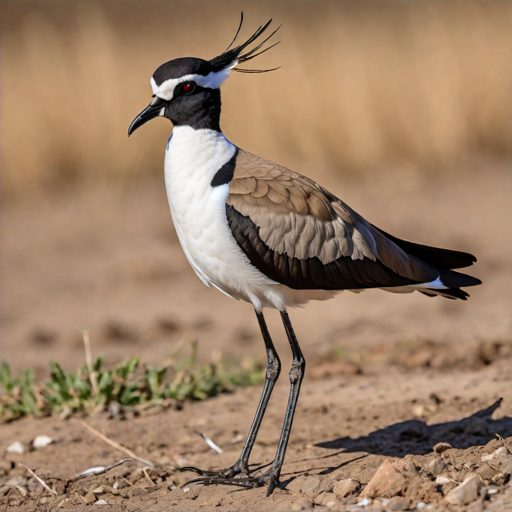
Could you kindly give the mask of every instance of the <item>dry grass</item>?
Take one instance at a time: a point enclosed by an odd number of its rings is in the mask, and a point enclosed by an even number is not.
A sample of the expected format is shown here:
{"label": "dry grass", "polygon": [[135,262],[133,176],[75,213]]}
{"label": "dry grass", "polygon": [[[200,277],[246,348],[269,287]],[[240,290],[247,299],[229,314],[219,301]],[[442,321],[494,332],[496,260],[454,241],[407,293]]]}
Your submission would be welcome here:
{"label": "dry grass", "polygon": [[[391,165],[412,164],[431,169],[450,166],[472,154],[510,155],[512,147],[512,3],[503,1],[393,1],[296,2],[288,1],[245,5],[247,32],[271,15],[282,25],[282,45],[260,59],[261,66],[283,65],[281,70],[265,75],[235,75],[224,88],[224,129],[239,145],[304,170],[363,171]],[[15,197],[20,191],[70,183],[80,179],[118,179],[146,173],[156,175],[161,172],[163,148],[169,126],[158,120],[128,140],[125,132],[132,117],[149,101],[149,75],[162,61],[187,54],[210,58],[223,49],[236,28],[241,2],[182,2],[160,1],[74,2],[53,0],[44,2],[11,0],[2,2],[2,115],[3,191]]]}

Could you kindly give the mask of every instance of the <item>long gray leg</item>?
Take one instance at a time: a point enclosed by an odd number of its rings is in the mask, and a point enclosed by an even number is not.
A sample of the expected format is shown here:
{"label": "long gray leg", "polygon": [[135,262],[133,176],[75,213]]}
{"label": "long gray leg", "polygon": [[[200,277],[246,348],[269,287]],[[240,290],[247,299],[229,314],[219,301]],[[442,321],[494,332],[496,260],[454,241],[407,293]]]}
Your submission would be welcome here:
{"label": "long gray leg", "polygon": [[[267,348],[270,369],[274,364],[277,371],[267,373],[263,393],[245,445],[239,460],[232,468],[219,473],[203,472],[203,476],[187,483],[199,483],[207,485],[216,485],[221,484],[252,488],[267,485],[267,496],[271,494],[278,484],[292,426],[295,411],[305,370],[305,361],[291,324],[288,314],[283,311],[281,315],[293,356],[292,365],[289,373],[290,387],[288,402],[275,458],[267,471],[260,475],[249,475],[247,470],[241,469],[245,460],[245,467],[247,467],[247,459],[250,453],[275,381],[279,372],[279,362],[266,328],[262,315],[257,313],[260,324]],[[270,364],[272,356],[276,362]],[[242,474],[235,476],[238,472]]]}
{"label": "long gray leg", "polygon": [[243,472],[247,472],[248,468],[248,460],[263,419],[267,406],[275,384],[279,376],[281,368],[280,360],[274,346],[273,342],[271,338],[262,312],[255,310],[258,321],[264,341],[267,357],[267,365],[263,390],[257,409],[244,446],[242,450],[238,464]]}
{"label": "long gray leg", "polygon": [[256,315],[264,341],[267,357],[267,365],[263,389],[257,409],[246,440],[238,461],[232,467],[218,471],[207,471],[192,467],[182,468],[182,471],[190,470],[207,477],[212,477],[229,478],[239,474],[248,475],[249,471],[248,464],[249,457],[254,445],[259,430],[270,398],[275,384],[279,376],[281,367],[280,360],[276,351],[262,312],[255,310]]}
{"label": "long gray leg", "polygon": [[295,411],[305,370],[305,360],[294,332],[288,315],[286,311],[282,311],[281,316],[290,345],[293,357],[292,364],[289,374],[290,382],[290,389],[288,403],[278,445],[275,458],[269,472],[269,479],[268,483],[267,496],[270,495],[278,484],[280,475],[291,430]]}

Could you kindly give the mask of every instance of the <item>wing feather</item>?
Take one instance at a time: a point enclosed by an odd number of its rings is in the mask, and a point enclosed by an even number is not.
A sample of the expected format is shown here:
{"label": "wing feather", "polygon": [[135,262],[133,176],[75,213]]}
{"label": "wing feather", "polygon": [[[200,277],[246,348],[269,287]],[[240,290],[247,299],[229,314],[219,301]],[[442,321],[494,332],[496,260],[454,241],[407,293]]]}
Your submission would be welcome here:
{"label": "wing feather", "polygon": [[331,289],[402,286],[406,284],[429,282],[439,275],[434,267],[407,253],[343,202],[311,180],[285,168],[244,151],[239,151],[227,201],[227,214],[231,229],[238,243],[253,263],[262,271],[274,279],[295,288]]}

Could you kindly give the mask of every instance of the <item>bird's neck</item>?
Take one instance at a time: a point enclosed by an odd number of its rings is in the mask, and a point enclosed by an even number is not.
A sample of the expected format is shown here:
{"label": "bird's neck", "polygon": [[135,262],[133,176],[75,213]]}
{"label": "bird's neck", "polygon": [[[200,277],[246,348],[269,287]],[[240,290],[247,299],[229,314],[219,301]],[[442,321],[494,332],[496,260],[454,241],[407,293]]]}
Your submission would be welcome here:
{"label": "bird's neck", "polygon": [[204,101],[193,106],[188,104],[186,111],[182,112],[178,111],[174,113],[172,121],[175,127],[187,126],[194,129],[206,129],[221,132],[220,125],[221,104],[220,89],[210,91]]}

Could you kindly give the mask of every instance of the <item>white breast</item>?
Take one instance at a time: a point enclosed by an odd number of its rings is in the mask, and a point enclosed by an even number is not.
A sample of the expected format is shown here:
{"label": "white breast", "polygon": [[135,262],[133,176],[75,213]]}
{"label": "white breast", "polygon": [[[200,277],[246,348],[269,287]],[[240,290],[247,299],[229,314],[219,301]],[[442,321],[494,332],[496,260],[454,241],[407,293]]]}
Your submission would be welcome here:
{"label": "white breast", "polygon": [[232,158],[237,148],[220,133],[205,129],[195,130],[186,126],[175,128],[167,146],[165,161],[165,178],[167,194],[174,223],[181,245],[192,267],[203,282],[209,286],[213,285],[231,297],[242,299],[252,303],[258,308],[265,305],[271,305],[282,309],[283,305],[279,291],[281,287],[253,267],[234,239],[227,223],[225,202],[229,191],[229,184],[213,187],[210,184],[216,172]]}

